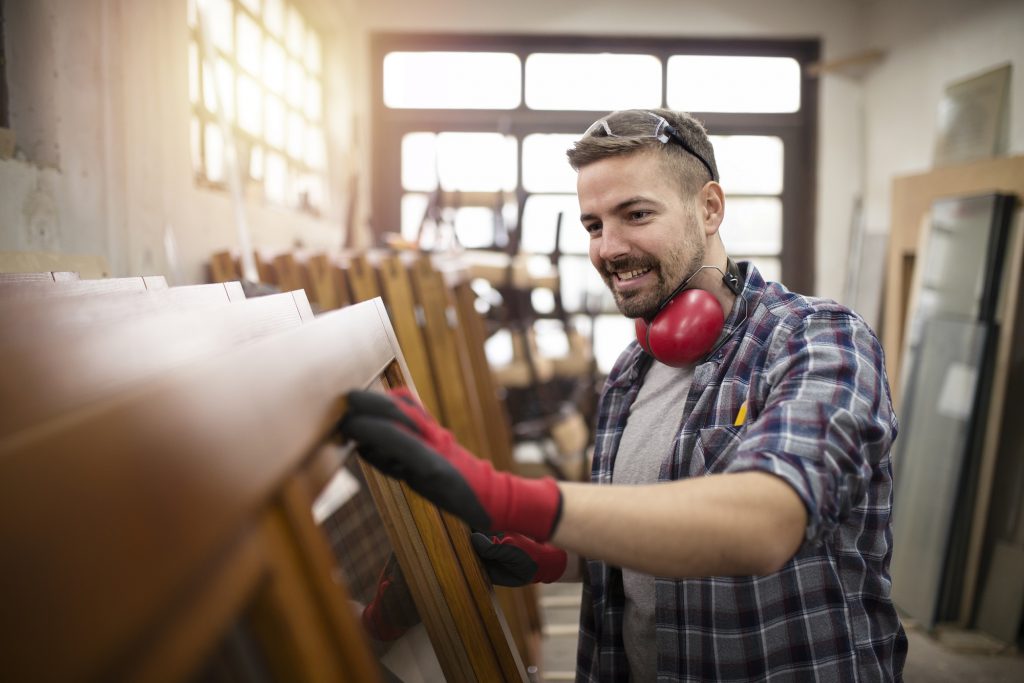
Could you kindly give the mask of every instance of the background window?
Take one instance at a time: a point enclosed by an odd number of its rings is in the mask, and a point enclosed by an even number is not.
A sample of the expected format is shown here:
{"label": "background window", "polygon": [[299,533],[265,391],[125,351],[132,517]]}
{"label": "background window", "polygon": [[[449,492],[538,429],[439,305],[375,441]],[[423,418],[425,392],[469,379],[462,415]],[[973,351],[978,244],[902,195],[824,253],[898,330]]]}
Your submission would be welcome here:
{"label": "background window", "polygon": [[[612,298],[588,260],[589,238],[580,225],[575,176],[564,153],[598,116],[615,109],[665,106],[694,112],[711,133],[727,201],[721,236],[730,255],[754,262],[767,278],[781,281],[797,291],[813,291],[816,81],[803,76],[803,66],[819,59],[819,43],[813,40],[630,39],[569,36],[498,36],[386,34],[372,37],[375,95],[373,106],[373,221],[379,242],[386,243],[386,233],[397,232],[427,248],[457,242],[462,246],[533,254],[554,262],[560,276],[559,292],[536,290],[529,299],[540,324],[548,315],[566,318],[577,331],[593,332],[595,357],[604,371],[632,333],[632,324],[618,314]],[[534,325],[542,352],[564,347],[551,325]]]}

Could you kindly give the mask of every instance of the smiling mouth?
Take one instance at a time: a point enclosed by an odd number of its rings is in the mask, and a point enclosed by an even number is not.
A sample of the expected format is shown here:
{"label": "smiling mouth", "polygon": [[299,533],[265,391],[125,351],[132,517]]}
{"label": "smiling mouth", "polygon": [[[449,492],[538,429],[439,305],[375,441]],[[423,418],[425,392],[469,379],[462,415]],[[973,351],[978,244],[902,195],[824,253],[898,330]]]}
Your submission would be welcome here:
{"label": "smiling mouth", "polygon": [[650,272],[651,268],[647,268],[643,269],[615,272],[614,276],[618,281],[627,282],[638,278]]}

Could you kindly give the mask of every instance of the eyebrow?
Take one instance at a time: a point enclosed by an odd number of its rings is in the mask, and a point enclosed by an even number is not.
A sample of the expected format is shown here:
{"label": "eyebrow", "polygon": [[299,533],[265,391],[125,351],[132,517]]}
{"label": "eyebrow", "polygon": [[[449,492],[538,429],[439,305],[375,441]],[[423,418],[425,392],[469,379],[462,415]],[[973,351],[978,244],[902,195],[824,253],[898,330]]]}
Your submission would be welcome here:
{"label": "eyebrow", "polygon": [[[648,197],[640,196],[634,196],[619,203],[612,208],[612,213],[617,213],[629,208],[634,205],[642,203],[648,203],[660,206],[661,204],[655,200]],[[584,213],[580,215],[580,222],[596,219],[596,215],[589,213]]]}

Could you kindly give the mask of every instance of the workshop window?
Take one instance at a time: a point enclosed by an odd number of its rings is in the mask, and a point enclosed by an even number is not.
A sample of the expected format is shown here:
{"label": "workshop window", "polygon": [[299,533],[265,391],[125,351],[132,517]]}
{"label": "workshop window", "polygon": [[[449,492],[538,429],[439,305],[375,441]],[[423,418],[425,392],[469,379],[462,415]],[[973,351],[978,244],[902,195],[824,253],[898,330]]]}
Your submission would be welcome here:
{"label": "workshop window", "polygon": [[189,52],[189,89],[192,113],[191,146],[194,176],[200,184],[226,189],[234,172],[247,196],[262,196],[267,202],[319,215],[327,206],[327,168],[321,39],[295,6],[285,0],[188,0]]}

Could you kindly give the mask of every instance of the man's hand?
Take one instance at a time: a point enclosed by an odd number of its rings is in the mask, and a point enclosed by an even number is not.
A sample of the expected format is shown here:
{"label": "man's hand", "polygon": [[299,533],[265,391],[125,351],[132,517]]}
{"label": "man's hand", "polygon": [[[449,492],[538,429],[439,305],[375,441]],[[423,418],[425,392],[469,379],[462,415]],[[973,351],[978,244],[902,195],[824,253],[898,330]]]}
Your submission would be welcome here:
{"label": "man's hand", "polygon": [[537,582],[550,583],[559,580],[565,572],[567,563],[567,556],[566,552],[550,544],[539,543],[521,534],[509,533],[490,536],[475,531],[471,537],[472,544],[491,580],[496,585],[514,587],[518,587]]}
{"label": "man's hand", "polygon": [[561,513],[562,494],[552,478],[528,479],[495,470],[492,465],[468,452],[424,410],[408,390],[403,388],[385,394],[367,391],[353,391],[348,394],[348,410],[338,426],[342,434],[356,442],[360,453],[369,463],[386,474],[406,481],[410,487],[438,506],[460,517],[475,529],[516,531],[541,541],[547,540],[553,534]]}

